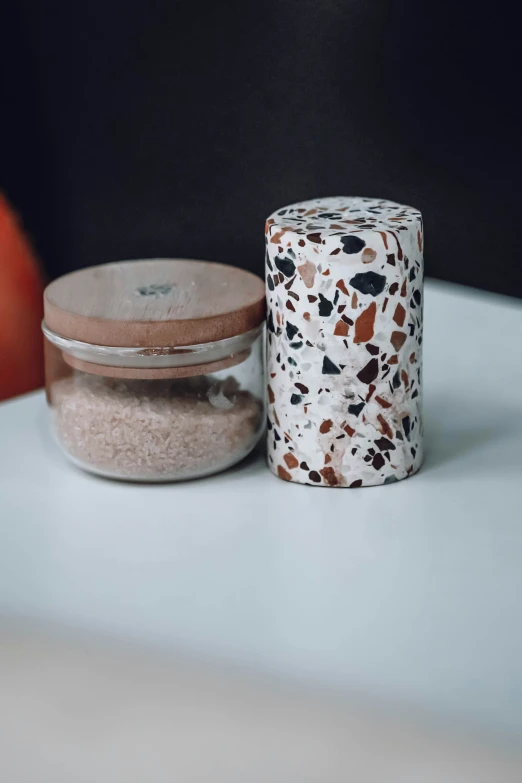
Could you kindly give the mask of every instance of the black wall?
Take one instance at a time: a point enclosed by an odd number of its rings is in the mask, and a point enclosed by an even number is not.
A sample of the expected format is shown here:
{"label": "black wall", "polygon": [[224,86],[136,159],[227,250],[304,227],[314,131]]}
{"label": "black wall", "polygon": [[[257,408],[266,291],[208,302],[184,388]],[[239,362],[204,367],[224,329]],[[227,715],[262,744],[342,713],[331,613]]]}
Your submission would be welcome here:
{"label": "black wall", "polygon": [[184,256],[220,260],[263,272],[263,221],[272,210],[292,201],[323,195],[349,194],[385,197],[419,207],[425,215],[427,273],[432,275],[522,297],[522,264],[517,246],[520,236],[518,163],[520,138],[519,89],[516,77],[517,27],[501,3],[481,9],[477,3],[368,0],[296,0],[193,3],[151,0],[89,0],[20,0],[6,9],[2,37],[3,106],[2,185],[23,216],[50,277],[81,266],[124,258],[155,256]]}

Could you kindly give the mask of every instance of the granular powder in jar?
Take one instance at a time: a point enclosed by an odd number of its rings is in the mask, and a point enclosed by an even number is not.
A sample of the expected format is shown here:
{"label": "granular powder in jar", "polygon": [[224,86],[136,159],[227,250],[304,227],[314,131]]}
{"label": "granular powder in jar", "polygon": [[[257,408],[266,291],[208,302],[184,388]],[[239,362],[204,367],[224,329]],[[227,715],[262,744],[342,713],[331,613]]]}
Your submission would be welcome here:
{"label": "granular powder in jar", "polygon": [[104,474],[151,481],[194,477],[226,467],[248,453],[261,424],[262,402],[248,391],[239,390],[237,383],[232,377],[219,382],[207,377],[171,380],[122,380],[81,373],[55,382],[52,387],[52,406],[54,411],[56,436],[66,450],[80,465]]}

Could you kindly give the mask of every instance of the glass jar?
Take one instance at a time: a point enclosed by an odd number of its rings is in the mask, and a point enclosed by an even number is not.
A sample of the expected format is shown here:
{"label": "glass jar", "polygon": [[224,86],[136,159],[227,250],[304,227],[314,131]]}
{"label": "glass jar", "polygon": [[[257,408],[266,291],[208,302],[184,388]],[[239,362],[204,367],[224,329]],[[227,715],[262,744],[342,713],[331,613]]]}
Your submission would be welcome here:
{"label": "glass jar", "polygon": [[[184,261],[145,261],[91,268],[61,278],[46,289],[44,323],[46,387],[54,437],[67,456],[80,467],[106,477],[139,481],[171,481],[204,476],[227,468],[244,458],[255,446],[264,429],[263,316],[262,281],[249,273],[222,265]],[[116,333],[128,344],[116,346],[104,344]],[[187,344],[191,334],[197,338],[215,336],[222,338]],[[78,339],[80,333],[98,336],[98,343]],[[210,282],[205,273],[211,278],[212,303],[203,304]],[[90,296],[91,304],[80,306],[83,294]],[[112,311],[118,318],[105,317]]]}

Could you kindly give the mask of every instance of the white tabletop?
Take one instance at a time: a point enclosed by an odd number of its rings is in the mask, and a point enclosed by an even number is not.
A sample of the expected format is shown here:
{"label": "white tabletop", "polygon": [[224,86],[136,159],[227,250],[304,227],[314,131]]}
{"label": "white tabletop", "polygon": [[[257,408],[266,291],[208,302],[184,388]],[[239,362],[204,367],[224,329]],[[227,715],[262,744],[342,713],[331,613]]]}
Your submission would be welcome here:
{"label": "white tabletop", "polygon": [[0,405],[0,611],[6,616],[169,647],[214,660],[218,658],[307,683],[324,684],[375,700],[393,701],[431,714],[522,738],[522,307],[515,301],[430,282],[426,294],[425,333],[425,411],[427,458],[420,475],[391,486],[356,490],[326,489],[287,484],[271,476],[260,456],[222,475],[184,484],[139,486],[98,479],[69,466],[50,441],[42,392]]}

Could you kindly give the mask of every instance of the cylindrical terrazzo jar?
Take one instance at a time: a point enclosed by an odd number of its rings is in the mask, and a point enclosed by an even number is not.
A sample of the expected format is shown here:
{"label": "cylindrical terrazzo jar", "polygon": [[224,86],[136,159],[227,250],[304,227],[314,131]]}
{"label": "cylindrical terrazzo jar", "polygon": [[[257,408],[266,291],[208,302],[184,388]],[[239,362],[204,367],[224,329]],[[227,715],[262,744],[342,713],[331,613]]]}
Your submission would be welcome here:
{"label": "cylindrical terrazzo jar", "polygon": [[272,214],[266,224],[266,272],[268,315],[268,457],[270,469],[283,480],[334,487],[358,487],[391,483],[416,473],[422,461],[421,374],[423,263],[423,225],[419,210],[379,199],[337,197],[311,200],[285,207]]}
{"label": "cylindrical terrazzo jar", "polygon": [[44,292],[44,319],[46,387],[55,439],[69,458],[83,469],[108,477],[138,481],[169,481],[199,477],[222,470],[241,460],[252,450],[264,430],[265,409],[264,398],[263,338],[265,305],[263,281],[250,273],[226,265],[184,260],[145,260],[104,265],[74,272],[51,283]]}

